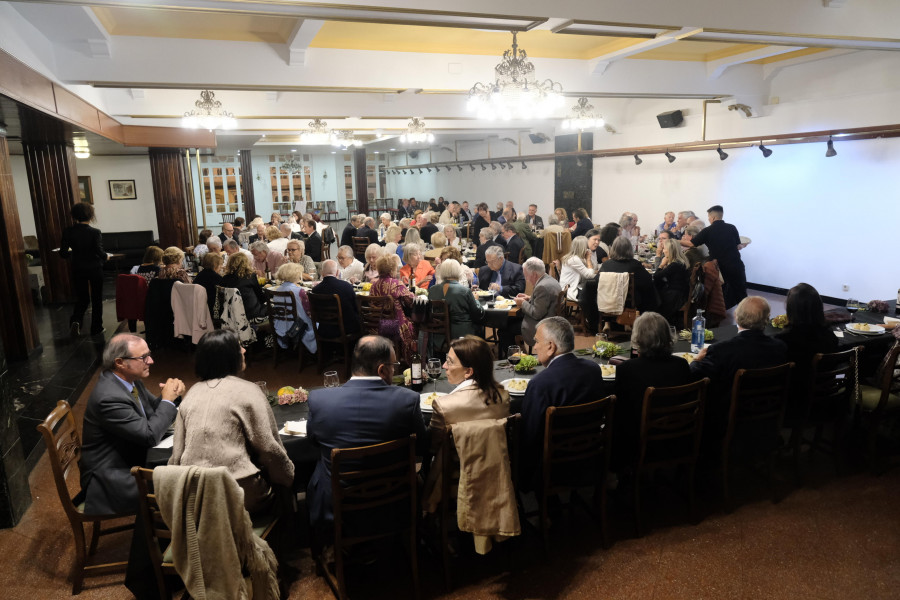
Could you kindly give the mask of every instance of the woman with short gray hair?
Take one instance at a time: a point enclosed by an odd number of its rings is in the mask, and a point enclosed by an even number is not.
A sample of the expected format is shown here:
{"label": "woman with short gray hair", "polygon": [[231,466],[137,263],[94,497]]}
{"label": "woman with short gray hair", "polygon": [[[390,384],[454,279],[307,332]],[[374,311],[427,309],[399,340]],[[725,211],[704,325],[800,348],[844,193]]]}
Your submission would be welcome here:
{"label": "woman with short gray hair", "polygon": [[[467,335],[483,335],[483,328],[479,324],[483,321],[484,309],[467,287],[459,281],[464,277],[461,264],[456,259],[448,258],[438,266],[441,282],[430,287],[428,294],[430,300],[442,300],[446,302],[449,314],[451,339],[455,339]],[[432,350],[437,350],[444,344],[444,335],[433,335],[432,340]]]}
{"label": "woman with short gray hair", "polygon": [[613,471],[632,465],[636,455],[644,393],[648,387],[667,387],[685,385],[692,381],[691,369],[684,357],[672,355],[673,341],[667,320],[658,313],[648,312],[639,316],[633,326],[631,341],[633,346],[637,348],[638,356],[619,364],[616,369],[615,380],[616,408],[616,426],[613,433]]}

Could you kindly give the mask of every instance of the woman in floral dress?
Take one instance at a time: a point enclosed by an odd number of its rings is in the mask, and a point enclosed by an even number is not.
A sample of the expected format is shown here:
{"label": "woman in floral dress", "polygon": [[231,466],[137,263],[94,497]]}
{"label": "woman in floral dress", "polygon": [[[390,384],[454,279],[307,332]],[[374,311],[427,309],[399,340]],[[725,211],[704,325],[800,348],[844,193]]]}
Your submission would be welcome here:
{"label": "woman in floral dress", "polygon": [[370,290],[370,296],[384,296],[393,298],[394,310],[394,321],[384,320],[381,324],[381,334],[393,340],[398,347],[404,363],[409,366],[411,357],[417,348],[417,332],[415,326],[404,313],[404,306],[408,311],[412,306],[415,296],[399,279],[399,257],[395,255],[380,256],[376,262],[379,278],[372,286]]}

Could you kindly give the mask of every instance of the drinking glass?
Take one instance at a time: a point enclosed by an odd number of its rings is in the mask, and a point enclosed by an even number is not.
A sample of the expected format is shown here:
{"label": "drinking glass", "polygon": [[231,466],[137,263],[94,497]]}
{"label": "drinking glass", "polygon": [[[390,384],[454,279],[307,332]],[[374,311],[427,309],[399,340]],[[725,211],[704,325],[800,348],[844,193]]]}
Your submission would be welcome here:
{"label": "drinking glass", "polygon": [[858,299],[848,298],[846,305],[847,310],[851,313],[851,322],[855,321],[855,314],[859,309],[859,304]]}
{"label": "drinking glass", "polygon": [[253,383],[258,386],[264,395],[264,396],[268,397],[267,382],[265,381],[258,381]]}
{"label": "drinking glass", "polygon": [[513,367],[519,363],[521,359],[521,350],[519,346],[515,345],[510,345],[507,350],[507,359],[510,365]]}
{"label": "drinking glass", "polygon": [[670,325],[669,328],[671,337],[674,343],[678,340],[676,327],[674,325]]}
{"label": "drinking glass", "polygon": [[441,361],[436,358],[430,358],[426,365],[426,371],[432,379],[433,383],[433,392],[436,392],[436,386],[437,378],[440,376],[442,368],[441,367]]}
{"label": "drinking glass", "polygon": [[337,371],[329,371],[324,373],[324,387],[329,388],[335,387],[339,387],[340,383]]}

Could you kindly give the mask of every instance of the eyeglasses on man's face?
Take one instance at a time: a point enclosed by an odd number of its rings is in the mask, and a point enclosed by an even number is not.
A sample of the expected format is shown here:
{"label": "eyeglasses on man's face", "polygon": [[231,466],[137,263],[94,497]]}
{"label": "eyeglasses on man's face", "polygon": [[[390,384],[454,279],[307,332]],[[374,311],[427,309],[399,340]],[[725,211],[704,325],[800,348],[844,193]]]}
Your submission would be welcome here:
{"label": "eyeglasses on man's face", "polygon": [[151,352],[141,356],[134,357],[126,356],[121,358],[124,360],[141,360],[144,364],[148,364],[152,359]]}

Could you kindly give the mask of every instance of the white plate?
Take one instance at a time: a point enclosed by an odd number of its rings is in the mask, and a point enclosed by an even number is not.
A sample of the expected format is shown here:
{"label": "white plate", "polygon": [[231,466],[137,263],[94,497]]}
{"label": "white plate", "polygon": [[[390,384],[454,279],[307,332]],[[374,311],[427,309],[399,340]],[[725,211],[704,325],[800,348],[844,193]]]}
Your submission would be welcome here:
{"label": "white plate", "polygon": [[306,419],[301,421],[287,421],[279,433],[286,435],[297,436],[307,436],[307,423]]}
{"label": "white plate", "polygon": [[602,379],[608,381],[614,381],[616,377],[616,365],[602,365],[602,368],[607,368],[605,369],[612,368],[612,373],[608,375],[604,374],[602,375]]}
{"label": "white plate", "polygon": [[509,384],[514,381],[526,381],[526,387],[529,380],[521,378],[510,378],[500,382],[500,385],[504,387],[509,393],[511,395],[517,396],[525,394],[525,389],[521,390],[510,390],[508,383]]}
{"label": "white plate", "polygon": [[492,296],[491,291],[480,290],[476,292],[476,295],[480,298],[484,298]]}
{"label": "white plate", "polygon": [[[688,352],[677,352],[672,355],[681,358],[685,360],[690,364],[692,362],[697,359],[697,354],[692,353]],[[685,355],[692,357],[689,361]]]}
{"label": "white plate", "polygon": [[845,326],[848,331],[858,334],[867,335],[879,335],[885,332],[885,328],[882,326],[873,324],[869,324],[869,330],[858,330],[854,327],[862,324],[856,323],[847,323]]}
{"label": "white plate", "polygon": [[[431,404],[426,403],[426,399],[430,396],[432,396],[431,392],[427,393],[420,393],[420,407],[422,411],[427,412],[433,412],[433,408]],[[437,392],[435,396],[440,397],[447,395],[446,393]]]}

